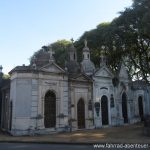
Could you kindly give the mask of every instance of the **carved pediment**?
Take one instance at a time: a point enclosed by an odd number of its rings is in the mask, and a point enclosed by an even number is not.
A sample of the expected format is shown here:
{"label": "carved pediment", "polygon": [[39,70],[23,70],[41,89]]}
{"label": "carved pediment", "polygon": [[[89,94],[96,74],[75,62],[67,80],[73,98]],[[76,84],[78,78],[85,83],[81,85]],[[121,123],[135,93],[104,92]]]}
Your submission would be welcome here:
{"label": "carved pediment", "polygon": [[51,63],[50,63],[45,66],[41,68],[42,71],[56,73],[65,73],[65,71],[55,63],[53,62]]}
{"label": "carved pediment", "polygon": [[81,81],[91,81],[93,80],[89,77],[83,74],[80,74],[80,75],[74,78],[73,79]]}
{"label": "carved pediment", "polygon": [[96,72],[94,76],[99,77],[113,78],[113,75],[110,70],[106,67],[103,67],[101,68]]}

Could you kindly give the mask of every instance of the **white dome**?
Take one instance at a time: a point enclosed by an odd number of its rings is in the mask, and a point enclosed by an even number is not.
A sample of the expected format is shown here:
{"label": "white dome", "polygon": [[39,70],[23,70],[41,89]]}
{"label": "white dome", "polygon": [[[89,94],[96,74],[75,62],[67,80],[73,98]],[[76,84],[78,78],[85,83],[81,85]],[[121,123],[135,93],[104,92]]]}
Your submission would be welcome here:
{"label": "white dome", "polygon": [[92,73],[95,71],[95,67],[93,62],[90,60],[83,60],[81,63],[82,68],[83,72],[87,74],[88,75],[94,74]]}

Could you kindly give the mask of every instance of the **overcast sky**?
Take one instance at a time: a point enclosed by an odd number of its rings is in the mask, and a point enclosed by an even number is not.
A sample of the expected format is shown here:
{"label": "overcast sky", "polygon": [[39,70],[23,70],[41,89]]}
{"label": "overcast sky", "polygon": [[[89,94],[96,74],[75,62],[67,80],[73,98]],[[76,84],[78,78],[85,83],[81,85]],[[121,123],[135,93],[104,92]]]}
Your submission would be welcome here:
{"label": "overcast sky", "polygon": [[73,37],[75,41],[86,31],[90,30],[96,27],[99,23],[111,21],[120,14],[117,13],[124,10],[126,6],[127,7],[131,6],[133,0],[0,0],[0,63],[3,67],[3,72],[7,73],[16,66],[24,64],[28,65],[30,56],[36,51],[40,49],[43,45],[47,45],[58,40],[65,39],[69,40]]}

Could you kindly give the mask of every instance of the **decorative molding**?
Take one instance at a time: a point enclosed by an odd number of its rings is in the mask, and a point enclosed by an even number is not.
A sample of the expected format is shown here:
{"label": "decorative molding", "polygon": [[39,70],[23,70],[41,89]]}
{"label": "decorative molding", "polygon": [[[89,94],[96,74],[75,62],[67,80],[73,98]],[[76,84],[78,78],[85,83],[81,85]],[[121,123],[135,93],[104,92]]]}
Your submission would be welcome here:
{"label": "decorative molding", "polygon": [[101,87],[100,90],[104,89],[108,90],[109,89],[105,87]]}
{"label": "decorative molding", "polygon": [[45,82],[46,84],[51,85],[57,85],[57,83]]}

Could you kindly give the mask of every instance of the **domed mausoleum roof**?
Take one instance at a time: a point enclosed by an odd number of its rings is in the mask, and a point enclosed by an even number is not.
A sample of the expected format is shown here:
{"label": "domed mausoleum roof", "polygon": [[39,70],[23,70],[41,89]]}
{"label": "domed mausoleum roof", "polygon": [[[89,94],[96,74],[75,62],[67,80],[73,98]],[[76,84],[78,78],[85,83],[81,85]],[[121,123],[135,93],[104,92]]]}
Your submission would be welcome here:
{"label": "domed mausoleum roof", "polygon": [[36,64],[37,67],[41,67],[49,63],[50,56],[48,52],[43,50],[41,50],[36,54],[35,55],[35,59],[34,57],[30,64],[32,67],[33,63],[37,63]]}
{"label": "domed mausoleum roof", "polygon": [[85,40],[84,43],[85,47],[84,45],[83,52],[89,52],[90,54],[90,50],[87,45],[87,40]]}
{"label": "domed mausoleum roof", "polygon": [[91,75],[95,70],[95,66],[93,62],[90,60],[83,60],[81,63],[82,70],[84,70],[84,71],[87,75]]}
{"label": "domed mausoleum roof", "polygon": [[76,48],[75,48],[73,43],[73,39],[71,39],[72,43],[69,49],[69,60],[66,65],[67,69],[69,74],[76,74],[80,72],[80,66],[78,62],[77,61],[77,55]]}
{"label": "domed mausoleum roof", "polygon": [[83,59],[81,63],[81,67],[82,71],[83,72],[88,75],[92,75],[95,70],[95,68],[94,64],[90,59],[90,50],[87,46],[87,42],[85,39],[84,43],[85,45],[83,49]]}
{"label": "domed mausoleum roof", "polygon": [[75,74],[79,73],[80,71],[80,67],[78,62],[74,61],[69,61],[66,65],[68,73]]}

